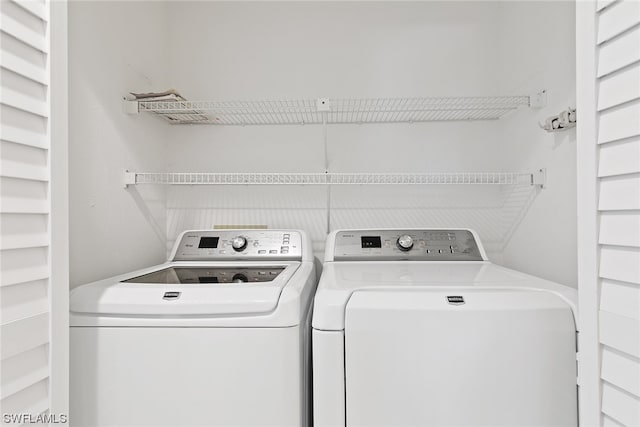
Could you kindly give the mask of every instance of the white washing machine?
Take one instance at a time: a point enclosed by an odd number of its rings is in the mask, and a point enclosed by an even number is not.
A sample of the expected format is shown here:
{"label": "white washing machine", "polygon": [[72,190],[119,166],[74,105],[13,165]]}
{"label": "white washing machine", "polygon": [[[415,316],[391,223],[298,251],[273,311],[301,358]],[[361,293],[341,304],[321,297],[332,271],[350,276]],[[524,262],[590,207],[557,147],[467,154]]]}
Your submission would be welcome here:
{"label": "white washing machine", "polygon": [[73,426],[310,426],[310,310],[316,279],[310,242],[304,232],[293,230],[209,230],[184,232],[180,235],[167,263],[78,287],[71,292],[71,348],[70,421]]}
{"label": "white washing machine", "polygon": [[462,229],[387,230],[344,230],[333,232],[328,238],[323,270],[315,299],[312,325],[314,414],[315,426],[570,426],[577,426],[576,309],[577,294],[574,289],[495,265],[488,261],[478,236],[473,231]]}

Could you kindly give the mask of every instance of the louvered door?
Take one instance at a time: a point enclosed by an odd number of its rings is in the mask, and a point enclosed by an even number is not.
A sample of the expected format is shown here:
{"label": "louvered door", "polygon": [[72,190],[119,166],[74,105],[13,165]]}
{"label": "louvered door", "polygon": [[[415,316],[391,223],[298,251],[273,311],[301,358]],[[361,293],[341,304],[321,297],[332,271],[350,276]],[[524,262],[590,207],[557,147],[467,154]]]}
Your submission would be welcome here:
{"label": "louvered door", "polygon": [[585,335],[594,342],[583,340],[584,361],[580,374],[586,399],[582,403],[584,425],[640,426],[640,0],[620,0],[578,4],[578,83],[579,103],[578,156],[582,172],[579,178],[579,192],[582,196],[579,202],[579,232],[583,237],[580,247],[582,261],[580,283],[582,325]]}
{"label": "louvered door", "polygon": [[0,173],[0,309],[0,350],[1,366],[0,401],[2,414],[13,414],[28,413],[36,415],[50,410],[50,307],[51,287],[50,245],[51,241],[50,212],[50,177],[49,28],[49,3],[44,1],[19,1],[1,0],[0,5],[0,64],[1,68],[0,117],[1,130]]}

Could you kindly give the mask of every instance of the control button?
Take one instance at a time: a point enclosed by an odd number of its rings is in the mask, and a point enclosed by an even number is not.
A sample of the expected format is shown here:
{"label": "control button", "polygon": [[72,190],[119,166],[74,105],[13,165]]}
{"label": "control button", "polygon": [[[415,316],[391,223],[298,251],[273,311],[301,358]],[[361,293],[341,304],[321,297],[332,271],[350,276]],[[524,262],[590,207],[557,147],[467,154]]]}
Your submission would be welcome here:
{"label": "control button", "polygon": [[430,249],[426,249],[426,253],[429,254],[431,253],[431,250]]}
{"label": "control button", "polygon": [[269,253],[272,254],[276,254],[279,252],[276,250],[269,250]]}
{"label": "control button", "polygon": [[238,237],[233,238],[231,243],[234,250],[239,252],[245,249],[247,245],[247,240],[245,237],[241,236],[236,236]]}
{"label": "control button", "polygon": [[283,234],[283,238],[289,238],[290,236],[290,234]]}
{"label": "control button", "polygon": [[248,282],[248,279],[246,275],[238,273],[233,276],[232,281],[234,283],[243,283]]}
{"label": "control button", "polygon": [[411,236],[407,235],[401,235],[397,240],[397,244],[398,248],[402,251],[408,251],[412,249],[413,245],[413,240]]}
{"label": "control button", "polygon": [[261,271],[257,273],[261,276],[265,276],[266,274],[266,272],[262,271]]}
{"label": "control button", "polygon": [[283,250],[287,250],[290,248],[287,246],[281,246],[281,251]]}
{"label": "control button", "polygon": [[278,274],[278,273],[274,271],[270,271],[269,274],[269,275],[274,276]]}
{"label": "control button", "polygon": [[289,250],[288,252],[288,249],[282,249],[281,252],[283,254],[288,254]]}
{"label": "control button", "polygon": [[441,254],[443,253],[443,250],[442,249],[438,249],[438,253]]}
{"label": "control button", "polygon": [[259,246],[259,242],[258,241],[254,241],[253,246],[255,247]]}
{"label": "control button", "polygon": [[227,252],[224,250],[220,250],[219,252],[220,254],[224,254]]}
{"label": "control button", "polygon": [[261,254],[266,254],[266,250],[259,250],[258,253]]}

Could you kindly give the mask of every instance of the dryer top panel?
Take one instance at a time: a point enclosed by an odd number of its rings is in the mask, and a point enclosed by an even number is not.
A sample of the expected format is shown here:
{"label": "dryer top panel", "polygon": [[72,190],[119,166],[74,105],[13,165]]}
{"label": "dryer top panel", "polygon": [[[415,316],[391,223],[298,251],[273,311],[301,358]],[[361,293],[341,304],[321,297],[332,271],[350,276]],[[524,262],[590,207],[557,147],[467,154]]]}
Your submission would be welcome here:
{"label": "dryer top panel", "polygon": [[327,252],[325,261],[482,261],[486,260],[481,244],[474,232],[466,229],[384,229],[380,230],[341,230],[334,233],[329,239],[331,252]]}

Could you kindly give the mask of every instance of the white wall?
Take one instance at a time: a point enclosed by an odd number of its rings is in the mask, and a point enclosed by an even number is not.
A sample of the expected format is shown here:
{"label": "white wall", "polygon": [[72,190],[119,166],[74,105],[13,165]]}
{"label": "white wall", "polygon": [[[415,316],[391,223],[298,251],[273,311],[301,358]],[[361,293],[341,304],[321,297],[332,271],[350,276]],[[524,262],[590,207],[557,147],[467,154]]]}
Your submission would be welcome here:
{"label": "white wall", "polygon": [[[273,99],[331,97],[392,97],[494,95],[499,84],[495,71],[498,34],[495,24],[498,8],[494,3],[286,3],[179,3],[171,3],[172,82],[188,99]],[[328,131],[329,170],[337,172],[392,172],[491,171],[503,168],[499,158],[493,155],[499,147],[497,123],[490,122],[477,123],[345,126],[331,126]],[[204,127],[171,127],[169,150],[169,169],[175,171],[249,172],[254,171],[325,171],[322,127]],[[168,195],[169,242],[185,227],[206,227],[232,223],[304,228],[310,231],[316,252],[321,250],[326,236],[326,189],[303,187],[256,188],[210,188],[170,188]],[[417,226],[474,226],[490,240],[496,240],[493,230],[498,229],[499,214],[488,219],[469,209],[469,202],[479,191],[491,194],[481,202],[484,213],[488,202],[497,214],[500,195],[493,189],[451,189],[447,198],[440,188],[394,187],[333,187],[331,229],[342,227]],[[183,48],[199,39],[198,50]]]}
{"label": "white wall", "polygon": [[166,54],[167,20],[165,4],[153,2],[69,2],[69,92],[70,138],[69,145],[70,167],[70,281],[73,286],[161,262],[165,257],[165,197],[163,188],[135,188],[125,191],[122,187],[123,169],[165,170],[166,129],[150,117],[132,117],[122,113],[122,97],[129,91],[144,91],[169,85]]}
{"label": "white wall", "polygon": [[[71,115],[82,118],[72,131],[72,252],[74,284],[160,261],[181,230],[219,225],[263,225],[308,229],[318,254],[322,250],[326,233],[328,200],[332,206],[331,229],[343,227],[469,226],[478,230],[493,261],[575,286],[575,152],[570,133],[563,136],[546,135],[535,123],[569,106],[573,97],[573,17],[571,3],[546,2],[211,2],[123,3],[72,5],[72,75],[83,75],[71,92],[78,98],[94,100],[94,110],[72,103]],[[372,97],[464,96],[533,93],[544,87],[550,91],[550,106],[542,111],[524,109],[501,121],[348,126],[328,127],[329,170],[336,172],[389,172],[529,171],[546,166],[550,177],[549,189],[541,192],[484,186],[360,187],[332,187],[330,199],[324,187],[207,186],[166,188],[166,212],[163,188],[139,187],[125,191],[116,186],[121,168],[143,171],[275,172],[323,172],[325,168],[322,126],[170,126],[145,115],[129,117],[120,112],[117,96],[129,90],[160,90],[175,86],[188,100],[228,100]],[[107,245],[97,248],[86,237],[94,226]],[[110,25],[103,22],[110,13],[115,21],[140,19],[136,25]],[[128,243],[124,251],[113,249],[118,238]],[[104,257],[109,261],[97,268],[88,265]],[[540,254],[547,246],[539,236],[552,244],[554,249]]]}
{"label": "white wall", "polygon": [[500,36],[501,68],[499,72],[502,92],[535,93],[542,89],[548,90],[548,107],[533,112],[521,111],[501,121],[501,137],[503,144],[500,154],[506,163],[517,169],[528,170],[547,168],[548,185],[533,198],[529,208],[504,247],[504,265],[575,287],[577,286],[577,230],[576,191],[576,134],[574,129],[559,133],[551,134],[539,129],[537,123],[568,108],[576,106],[575,41],[575,4],[571,1],[548,2],[501,2],[500,7]]}

